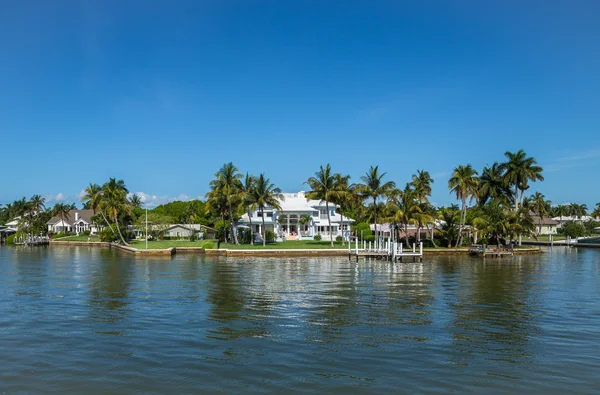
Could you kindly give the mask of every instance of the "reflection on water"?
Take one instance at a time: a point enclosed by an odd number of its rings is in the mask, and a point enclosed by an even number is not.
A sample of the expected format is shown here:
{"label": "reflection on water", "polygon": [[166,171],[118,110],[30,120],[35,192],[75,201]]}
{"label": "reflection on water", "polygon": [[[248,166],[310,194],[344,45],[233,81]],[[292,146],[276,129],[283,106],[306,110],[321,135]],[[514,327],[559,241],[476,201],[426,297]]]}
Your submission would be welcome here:
{"label": "reflection on water", "polygon": [[282,391],[289,389],[312,392],[381,392],[385,391],[426,392],[469,391],[513,392],[524,391],[593,393],[598,385],[600,307],[596,301],[600,287],[600,250],[555,249],[541,256],[486,260],[458,257],[430,258],[423,263],[349,262],[342,258],[210,258],[194,255],[139,259],[107,250],[80,248],[4,248],[0,248],[0,275],[5,284],[0,290],[0,351],[7,361],[0,368],[4,382],[0,388],[9,392],[45,392],[49,387],[59,392],[88,392],[91,380],[95,391],[115,393],[148,392]]}

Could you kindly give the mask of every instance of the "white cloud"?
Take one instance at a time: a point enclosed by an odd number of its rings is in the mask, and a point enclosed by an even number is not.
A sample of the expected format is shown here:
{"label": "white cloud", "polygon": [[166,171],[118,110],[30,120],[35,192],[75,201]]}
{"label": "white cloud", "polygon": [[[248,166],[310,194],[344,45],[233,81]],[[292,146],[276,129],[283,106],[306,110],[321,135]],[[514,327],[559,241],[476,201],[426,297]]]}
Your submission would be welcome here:
{"label": "white cloud", "polygon": [[60,192],[58,194],[54,195],[47,195],[43,197],[45,198],[47,203],[58,202],[62,202],[66,201],[67,196],[64,193]]}
{"label": "white cloud", "polygon": [[[185,194],[181,194],[178,196],[162,196],[152,195],[141,191],[139,192],[135,192],[140,198],[143,203],[149,207],[153,207],[175,201],[187,201],[192,200],[193,197]],[[130,193],[127,197],[131,197],[134,193]]]}

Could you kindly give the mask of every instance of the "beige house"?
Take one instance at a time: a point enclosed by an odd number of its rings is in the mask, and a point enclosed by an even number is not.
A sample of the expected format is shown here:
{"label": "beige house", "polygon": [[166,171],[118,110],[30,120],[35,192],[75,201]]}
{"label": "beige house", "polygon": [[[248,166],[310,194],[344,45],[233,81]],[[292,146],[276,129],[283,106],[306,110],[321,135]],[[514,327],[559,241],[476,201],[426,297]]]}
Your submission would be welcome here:
{"label": "beige house", "polygon": [[542,217],[540,220],[540,216],[533,214],[532,213],[531,217],[535,226],[537,236],[538,235],[548,235],[552,234],[553,235],[557,234],[558,229],[560,225],[560,223],[548,217]]}

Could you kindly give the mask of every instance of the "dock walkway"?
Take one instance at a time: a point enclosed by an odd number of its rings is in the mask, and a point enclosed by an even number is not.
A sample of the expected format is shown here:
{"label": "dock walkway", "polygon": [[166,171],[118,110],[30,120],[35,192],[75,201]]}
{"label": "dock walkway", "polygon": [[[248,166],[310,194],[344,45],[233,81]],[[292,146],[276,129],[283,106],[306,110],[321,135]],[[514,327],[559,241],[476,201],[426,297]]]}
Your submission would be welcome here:
{"label": "dock walkway", "polygon": [[350,261],[354,256],[357,262],[360,257],[388,260],[395,262],[401,262],[405,259],[412,259],[414,263],[417,261],[422,262],[423,256],[423,244],[422,242],[417,246],[414,242],[412,247],[405,249],[402,242],[395,242],[389,238],[387,239],[381,238],[373,242],[367,242],[363,240],[362,249],[359,245],[358,239],[356,239],[353,248],[352,243],[349,243],[348,256]]}

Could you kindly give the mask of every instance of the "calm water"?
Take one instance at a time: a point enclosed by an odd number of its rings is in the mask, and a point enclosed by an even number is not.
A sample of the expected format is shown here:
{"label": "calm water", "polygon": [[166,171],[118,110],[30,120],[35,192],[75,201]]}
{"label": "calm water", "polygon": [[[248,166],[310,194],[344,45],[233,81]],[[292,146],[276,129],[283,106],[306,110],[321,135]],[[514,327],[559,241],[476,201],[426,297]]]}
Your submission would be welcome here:
{"label": "calm water", "polygon": [[395,392],[405,393],[456,392],[514,393],[519,391],[553,393],[598,393],[600,386],[600,251],[557,248],[541,256],[485,261],[472,258],[427,258],[423,264],[375,262],[349,263],[345,258],[237,259],[181,255],[168,259],[140,259],[105,250],[71,247],[20,249],[1,247],[0,252],[0,393],[153,393],[280,392],[287,390],[324,393]]}

